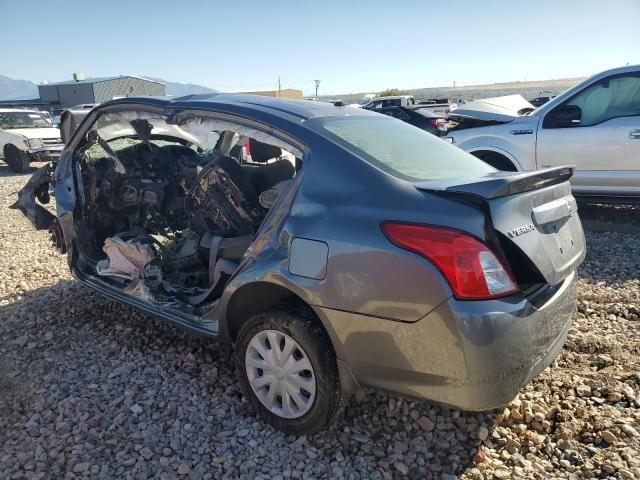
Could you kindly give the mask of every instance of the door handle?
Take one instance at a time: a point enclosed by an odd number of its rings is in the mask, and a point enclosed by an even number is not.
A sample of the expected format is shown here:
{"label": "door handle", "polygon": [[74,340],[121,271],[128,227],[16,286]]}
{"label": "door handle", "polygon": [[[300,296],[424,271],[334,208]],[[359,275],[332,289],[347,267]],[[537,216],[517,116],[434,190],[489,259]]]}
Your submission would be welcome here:
{"label": "door handle", "polygon": [[640,129],[634,129],[629,131],[629,139],[636,139],[640,140]]}

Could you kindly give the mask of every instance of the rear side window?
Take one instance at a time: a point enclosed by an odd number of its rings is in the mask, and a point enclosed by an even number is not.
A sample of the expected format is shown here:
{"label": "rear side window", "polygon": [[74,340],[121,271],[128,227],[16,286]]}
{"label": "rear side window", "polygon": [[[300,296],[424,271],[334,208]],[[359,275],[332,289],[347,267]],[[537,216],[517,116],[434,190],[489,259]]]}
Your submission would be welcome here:
{"label": "rear side window", "polygon": [[429,133],[404,122],[399,122],[384,116],[349,116],[320,118],[310,121],[308,125],[314,125],[317,130],[340,145],[382,170],[398,178],[410,181],[422,181],[446,178],[473,177],[483,176],[498,171],[492,167],[475,157]]}

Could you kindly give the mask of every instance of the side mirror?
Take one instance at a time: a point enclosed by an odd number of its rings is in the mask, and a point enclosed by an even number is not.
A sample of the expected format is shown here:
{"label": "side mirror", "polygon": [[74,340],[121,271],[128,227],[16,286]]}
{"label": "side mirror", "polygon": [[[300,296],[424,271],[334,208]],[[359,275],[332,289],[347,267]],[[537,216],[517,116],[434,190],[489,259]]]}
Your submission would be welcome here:
{"label": "side mirror", "polygon": [[575,127],[580,125],[582,112],[579,106],[572,105],[562,105],[549,113],[545,119],[544,126],[548,128],[562,128]]}

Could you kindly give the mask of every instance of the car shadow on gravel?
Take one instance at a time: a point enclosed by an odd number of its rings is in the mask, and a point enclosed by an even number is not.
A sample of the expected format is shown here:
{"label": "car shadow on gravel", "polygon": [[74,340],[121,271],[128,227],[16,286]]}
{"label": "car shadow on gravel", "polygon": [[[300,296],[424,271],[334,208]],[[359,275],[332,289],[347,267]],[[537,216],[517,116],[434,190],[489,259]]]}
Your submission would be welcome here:
{"label": "car shadow on gravel", "polygon": [[48,162],[42,162],[32,163],[30,167],[25,172],[17,173],[12,171],[6,163],[4,163],[4,160],[0,160],[0,178],[5,177],[14,177],[33,174],[31,173],[35,172],[39,168],[45,165]]}
{"label": "car shadow on gravel", "polygon": [[[593,284],[617,284],[637,280],[640,276],[640,242],[636,241],[640,233],[640,205],[625,206],[621,205],[586,204],[580,203],[579,212],[583,225],[587,242],[587,254],[585,260],[579,269],[579,278]],[[608,301],[605,296],[599,301]]]}
{"label": "car shadow on gravel", "polygon": [[[51,470],[64,473],[82,461],[108,464],[108,478],[117,478],[138,467],[139,449],[148,448],[147,475],[174,474],[183,462],[195,470],[234,477],[243,473],[241,462],[250,461],[269,466],[272,473],[300,470],[312,477],[359,476],[383,479],[383,473],[421,479],[461,473],[470,469],[481,438],[490,436],[494,412],[476,413],[462,412],[426,402],[417,402],[380,392],[352,399],[331,429],[308,437],[288,437],[259,421],[240,394],[229,348],[207,337],[197,336],[104,297],[71,280],[13,296],[10,304],[0,307],[0,332],[2,360],[0,382],[8,382],[8,370],[34,393],[29,401],[0,411],[7,437],[0,449],[0,456],[33,450],[46,442],[62,445],[57,457],[45,460]],[[71,434],[75,440],[65,449]]]}
{"label": "car shadow on gravel", "polygon": [[578,208],[579,214],[585,230],[589,232],[609,232],[632,233],[640,232],[640,205],[622,205],[602,204],[580,203]]}

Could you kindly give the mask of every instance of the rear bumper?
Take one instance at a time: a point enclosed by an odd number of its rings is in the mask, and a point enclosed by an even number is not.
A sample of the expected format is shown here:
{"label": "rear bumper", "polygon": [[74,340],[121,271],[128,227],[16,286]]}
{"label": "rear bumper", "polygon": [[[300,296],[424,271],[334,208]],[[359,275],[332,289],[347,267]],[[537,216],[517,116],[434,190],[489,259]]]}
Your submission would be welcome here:
{"label": "rear bumper", "polygon": [[577,292],[575,271],[550,292],[539,307],[519,295],[498,300],[473,302],[450,299],[421,320],[414,323],[406,323],[357,315],[320,308],[318,313],[332,338],[338,358],[346,363],[358,383],[393,391],[409,396],[431,400],[466,410],[487,410],[510,402],[522,387],[551,363],[563,346],[570,326]]}

